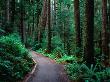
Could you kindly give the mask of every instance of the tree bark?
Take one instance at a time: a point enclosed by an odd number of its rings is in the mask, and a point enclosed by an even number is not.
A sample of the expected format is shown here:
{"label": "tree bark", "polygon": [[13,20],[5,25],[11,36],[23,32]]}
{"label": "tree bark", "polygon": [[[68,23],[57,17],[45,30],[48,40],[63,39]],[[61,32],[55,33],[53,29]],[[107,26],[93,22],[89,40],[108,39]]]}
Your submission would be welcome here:
{"label": "tree bark", "polygon": [[43,35],[44,30],[46,26],[47,20],[47,13],[48,7],[47,9],[48,3],[48,1],[46,0],[44,0],[43,3],[42,11],[40,13],[39,18],[39,22],[38,29],[39,27],[38,32],[38,42],[39,46],[41,46]]}
{"label": "tree bark", "polygon": [[[75,26],[76,40],[76,46],[77,48],[81,48],[81,37],[80,32],[81,34],[80,23],[80,13],[79,4],[79,0],[74,0],[74,14],[75,22]],[[77,53],[77,57],[79,54],[80,53]]]}
{"label": "tree bark", "polygon": [[85,56],[85,60],[88,66],[92,65],[90,64],[95,64],[94,57],[94,42],[93,44],[94,36],[94,0],[86,0],[85,6],[86,4],[85,17],[85,21],[86,19],[85,24],[85,36],[84,40],[85,38],[84,52]]}
{"label": "tree bark", "polygon": [[108,19],[109,19],[108,22],[109,34],[108,32],[109,38],[109,62],[110,60],[110,0],[108,0],[109,5],[108,12],[108,16],[109,14]]}
{"label": "tree bark", "polygon": [[[11,27],[13,28],[14,27],[15,17],[15,0],[11,0]],[[17,28],[16,31],[17,33]]]}
{"label": "tree bark", "polygon": [[6,0],[6,22],[9,23],[10,19],[10,0]]}
{"label": "tree bark", "polygon": [[6,34],[5,32],[6,35],[13,32],[13,28],[9,25],[12,25],[10,24],[11,16],[11,11],[10,7],[11,3],[10,5],[10,0],[6,0],[6,6],[5,4],[6,7],[5,12],[6,16],[5,17],[5,21],[3,23],[5,24],[3,24],[5,28],[5,30]]}
{"label": "tree bark", "polygon": [[24,11],[25,13],[24,8],[24,1],[21,1],[20,5],[21,4],[20,8],[21,6],[20,11],[20,31],[21,39],[24,44],[25,40],[25,34],[24,21]]}
{"label": "tree bark", "polygon": [[107,0],[102,0],[102,54],[106,55],[105,56],[105,61],[108,57],[109,54],[108,51],[109,53],[108,42],[107,29]]}
{"label": "tree bark", "polygon": [[51,44],[51,21],[50,23],[51,17],[51,10],[50,12],[51,8],[51,2],[50,4],[51,0],[48,0],[48,37],[47,50],[49,54],[51,51],[51,47],[52,49]]}

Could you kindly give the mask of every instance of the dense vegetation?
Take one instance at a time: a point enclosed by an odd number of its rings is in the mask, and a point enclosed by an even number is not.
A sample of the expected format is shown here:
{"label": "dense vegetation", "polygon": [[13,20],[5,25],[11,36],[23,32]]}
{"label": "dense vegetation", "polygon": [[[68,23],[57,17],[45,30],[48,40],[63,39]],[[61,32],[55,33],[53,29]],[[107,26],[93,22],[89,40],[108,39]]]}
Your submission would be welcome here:
{"label": "dense vegetation", "polygon": [[[28,57],[28,51],[22,45],[22,44],[26,46],[26,47],[34,50],[44,55],[56,60],[59,63],[66,64],[65,68],[66,68],[68,74],[71,80],[80,80],[79,82],[83,80],[87,81],[88,82],[102,82],[106,81],[109,82],[110,80],[110,0],[4,0],[6,1],[2,0],[0,2],[0,38],[1,36],[0,43],[0,59],[1,63],[0,64],[5,67],[9,66],[6,70],[10,71],[7,73],[9,80],[11,76],[16,78],[14,79],[18,79],[24,76],[30,69],[29,69],[32,64],[30,57]],[[19,62],[18,67],[20,68],[21,69],[16,69],[12,71],[16,66],[14,66],[14,63],[18,63]],[[0,74],[4,74],[2,70],[3,67],[0,66]],[[20,67],[19,66],[19,64],[24,62],[25,66],[24,65]],[[13,33],[18,34],[18,36],[13,35]],[[14,62],[15,60],[18,61],[18,62]],[[13,57],[13,60],[9,60],[12,59]]]}
{"label": "dense vegetation", "polygon": [[30,72],[34,63],[32,61],[31,56],[29,56],[28,51],[22,44],[19,38],[16,37],[18,36],[14,34],[12,35],[4,36],[0,38],[0,82],[2,81],[4,82],[11,81],[9,82],[14,82],[19,80],[20,81],[22,79],[24,79],[25,75],[29,73],[27,72]]}

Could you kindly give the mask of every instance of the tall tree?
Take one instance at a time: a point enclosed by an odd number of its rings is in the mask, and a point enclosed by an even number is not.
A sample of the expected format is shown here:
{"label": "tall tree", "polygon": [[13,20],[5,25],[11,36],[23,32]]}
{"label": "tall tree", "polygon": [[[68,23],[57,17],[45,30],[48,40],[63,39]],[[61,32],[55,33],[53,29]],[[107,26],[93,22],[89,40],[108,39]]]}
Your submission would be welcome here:
{"label": "tall tree", "polygon": [[85,24],[85,39],[84,37],[85,41],[84,44],[85,42],[84,50],[85,54],[84,52],[85,56],[85,59],[87,63],[87,65],[94,64],[95,63],[94,58],[94,42],[93,44],[94,36],[94,0],[86,0],[85,3],[86,8],[85,11],[85,21],[86,19]]}
{"label": "tall tree", "polygon": [[107,58],[109,54],[108,40],[107,27],[107,0],[102,0],[102,54],[106,55],[105,56],[105,58]]}
{"label": "tall tree", "polygon": [[12,29],[10,29],[10,0],[6,0],[5,9],[6,7],[5,12],[6,17],[5,15],[5,22],[4,20],[3,24],[5,27],[6,34],[10,33]]}
{"label": "tall tree", "polygon": [[[108,5],[109,3],[108,10],[108,26],[109,30],[108,35],[110,35],[110,0],[108,0]],[[108,37],[109,39],[109,62],[110,60],[110,36]]]}
{"label": "tall tree", "polygon": [[[81,47],[81,36],[80,33],[81,33],[80,29],[81,31],[80,26],[80,13],[79,4],[79,0],[74,0],[74,14],[75,22],[75,26],[76,40],[76,47],[79,48]],[[77,54],[79,54],[78,52]]]}
{"label": "tall tree", "polygon": [[51,2],[50,4],[51,0],[48,0],[48,37],[47,50],[49,54],[51,51],[51,21],[50,23],[51,19],[51,10],[50,12],[51,8]]}
{"label": "tall tree", "polygon": [[24,15],[25,13],[24,8],[25,10],[24,5],[24,0],[22,0],[20,3],[20,30],[19,28],[21,36],[21,37],[23,44],[25,41],[25,34],[24,21]]}
{"label": "tall tree", "polygon": [[6,22],[9,23],[10,17],[10,0],[6,0]]}
{"label": "tall tree", "polygon": [[[15,19],[15,0],[11,0],[11,27],[13,28],[14,27]],[[16,28],[16,30],[17,30],[17,29]]]}
{"label": "tall tree", "polygon": [[38,34],[38,42],[39,46],[41,46],[43,34],[44,30],[46,26],[47,20],[47,13],[48,7],[47,9],[48,1],[49,0],[44,0],[43,3],[42,9],[41,13],[39,12],[41,14],[39,20],[39,25],[38,29],[39,27]]}

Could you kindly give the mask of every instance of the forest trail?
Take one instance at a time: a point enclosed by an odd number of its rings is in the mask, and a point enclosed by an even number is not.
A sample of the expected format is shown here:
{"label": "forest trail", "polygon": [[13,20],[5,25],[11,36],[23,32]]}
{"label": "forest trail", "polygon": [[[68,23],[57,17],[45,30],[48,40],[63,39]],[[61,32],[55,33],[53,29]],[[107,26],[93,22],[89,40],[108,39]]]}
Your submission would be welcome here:
{"label": "forest trail", "polygon": [[55,61],[46,57],[45,57],[40,54],[34,53],[36,52],[31,52],[33,57],[38,64],[38,66],[35,71],[33,75],[31,77],[27,82],[69,82],[68,78],[64,70],[64,66],[60,64],[55,63]]}

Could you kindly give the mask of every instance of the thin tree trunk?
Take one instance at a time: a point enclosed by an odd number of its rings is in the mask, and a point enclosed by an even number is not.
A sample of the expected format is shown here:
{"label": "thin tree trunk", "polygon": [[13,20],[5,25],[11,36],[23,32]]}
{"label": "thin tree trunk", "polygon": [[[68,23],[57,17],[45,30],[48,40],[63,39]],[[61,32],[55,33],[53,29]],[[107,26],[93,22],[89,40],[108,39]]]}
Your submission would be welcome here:
{"label": "thin tree trunk", "polygon": [[63,23],[63,36],[64,48],[65,53],[66,51],[66,34],[65,27],[65,23]]}
{"label": "thin tree trunk", "polygon": [[6,22],[9,23],[10,19],[10,0],[6,0]]}
{"label": "thin tree trunk", "polygon": [[50,23],[51,15],[51,10],[50,12],[51,8],[51,2],[50,4],[51,0],[48,0],[48,37],[47,50],[49,54],[51,51],[51,47],[52,49],[51,44],[51,21]]}
{"label": "thin tree trunk", "polygon": [[56,13],[57,15],[56,10],[56,0],[54,0],[54,27],[56,27]]}
{"label": "thin tree trunk", "polygon": [[[81,33],[80,29],[81,31],[80,26],[80,13],[79,4],[79,0],[74,0],[74,12],[75,24],[76,38],[76,46],[77,48],[81,48],[81,35],[79,34]],[[77,53],[77,56],[79,56],[79,53]]]}
{"label": "thin tree trunk", "polygon": [[35,19],[34,8],[33,11],[33,21],[32,32],[32,37],[33,41],[32,39],[33,43],[35,39],[35,30],[36,32],[35,27]]}
{"label": "thin tree trunk", "polygon": [[[11,0],[11,27],[13,28],[14,27],[15,17],[15,0]],[[17,33],[17,29],[15,29],[16,31]]]}
{"label": "thin tree trunk", "polygon": [[25,34],[24,21],[24,8],[23,4],[24,6],[24,1],[21,1],[21,5],[20,16],[20,29],[21,37],[23,44],[25,41]]}
{"label": "thin tree trunk", "polygon": [[110,60],[110,0],[108,0],[108,6],[109,4],[108,9],[108,40],[109,52],[109,62]]}

